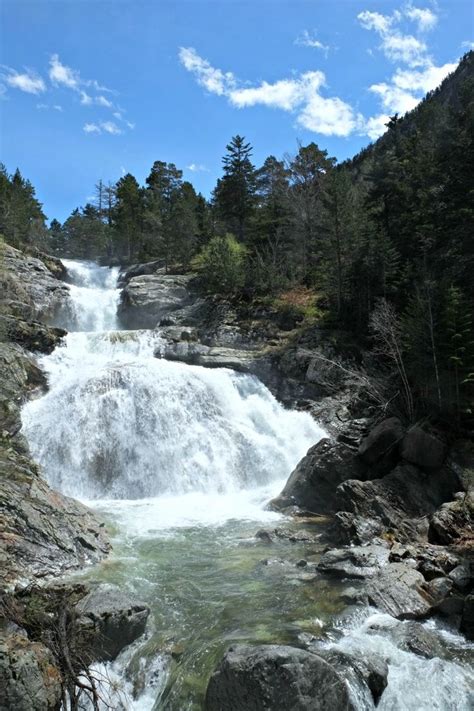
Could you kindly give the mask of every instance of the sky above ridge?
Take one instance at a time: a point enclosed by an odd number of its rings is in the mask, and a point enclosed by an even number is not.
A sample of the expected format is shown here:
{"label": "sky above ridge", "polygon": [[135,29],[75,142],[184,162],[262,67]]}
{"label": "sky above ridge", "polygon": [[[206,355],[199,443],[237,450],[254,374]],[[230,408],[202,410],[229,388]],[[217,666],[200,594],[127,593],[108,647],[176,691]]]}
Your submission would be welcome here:
{"label": "sky above ridge", "polygon": [[196,188],[208,196],[221,172],[221,159],[230,137],[240,132],[254,147],[253,161],[258,167],[270,153],[279,158],[296,150],[297,142],[315,142],[339,160],[352,156],[382,133],[388,115],[405,113],[457,66],[460,57],[474,46],[473,0],[444,0],[400,3],[389,0],[147,0],[1,0],[0,11],[0,159],[11,173],[17,166],[34,185],[48,217],[64,220],[74,207],[88,202],[99,179],[115,181],[128,171],[143,183],[154,160],[174,161]]}

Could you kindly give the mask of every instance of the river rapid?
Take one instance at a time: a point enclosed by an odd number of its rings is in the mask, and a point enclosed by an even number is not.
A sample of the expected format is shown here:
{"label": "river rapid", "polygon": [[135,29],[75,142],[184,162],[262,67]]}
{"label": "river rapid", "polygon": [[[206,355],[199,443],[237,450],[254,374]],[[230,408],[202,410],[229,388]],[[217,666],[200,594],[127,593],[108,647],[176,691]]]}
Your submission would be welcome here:
{"label": "river rapid", "polygon": [[[147,603],[153,612],[146,638],[129,647],[113,664],[96,669],[114,683],[106,685],[112,708],[134,711],[199,711],[208,679],[223,651],[235,642],[305,644],[308,640],[361,656],[375,654],[389,661],[388,685],[377,708],[383,711],[471,710],[469,657],[473,647],[449,631],[437,630],[447,654],[430,661],[398,647],[389,629],[403,624],[373,610],[348,610],[341,600],[339,584],[315,576],[310,563],[318,561],[319,545],[279,539],[270,546],[254,536],[260,527],[298,528],[298,524],[266,509],[269,499],[278,494],[296,463],[325,433],[308,414],[285,410],[257,378],[224,369],[213,370],[167,361],[153,356],[161,348],[159,331],[122,331],[117,327],[118,270],[65,259],[70,277],[71,308],[62,325],[69,330],[64,345],[40,360],[49,380],[49,392],[22,408],[23,431],[51,486],[90,505],[108,523],[113,535],[113,552],[105,562],[74,577],[113,583]],[[348,679],[355,709],[374,709],[373,702],[355,680]],[[308,572],[296,565],[301,558],[309,561]]]}

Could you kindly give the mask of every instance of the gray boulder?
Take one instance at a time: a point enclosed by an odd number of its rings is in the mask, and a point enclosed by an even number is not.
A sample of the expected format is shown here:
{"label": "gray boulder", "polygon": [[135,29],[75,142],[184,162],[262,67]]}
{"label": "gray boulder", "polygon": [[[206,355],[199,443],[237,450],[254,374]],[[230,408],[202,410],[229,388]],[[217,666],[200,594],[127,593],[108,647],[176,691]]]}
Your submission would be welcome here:
{"label": "gray boulder", "polygon": [[123,326],[130,329],[154,329],[165,316],[189,304],[193,300],[187,286],[192,277],[188,275],[173,275],[161,273],[136,276],[130,279],[122,291],[121,297],[118,309],[118,316]]}
{"label": "gray boulder", "polygon": [[320,656],[339,672],[342,677],[356,686],[362,685],[368,688],[373,700],[374,704],[377,705],[388,683],[388,666],[385,660],[373,654],[367,653],[362,657],[356,656],[333,649],[319,651]]}
{"label": "gray boulder", "polygon": [[367,584],[366,592],[369,602],[382,611],[398,619],[413,619],[427,617],[432,610],[434,601],[429,594],[422,574],[406,563],[392,563],[381,569]]}
{"label": "gray boulder", "polygon": [[389,637],[399,649],[416,654],[422,657],[429,659],[435,657],[444,658],[446,655],[446,649],[442,642],[440,637],[434,632],[428,629],[419,622],[412,620],[408,620],[397,624],[389,623],[390,624],[376,623],[372,624],[367,630],[369,634],[381,634],[385,637]]}
{"label": "gray boulder", "polygon": [[0,637],[0,711],[58,711],[61,706],[62,695],[60,671],[55,667],[52,654],[45,646],[37,642],[30,642],[27,637],[20,634],[8,634]]}
{"label": "gray boulder", "polygon": [[107,585],[99,585],[86,595],[76,606],[76,610],[79,615],[79,625],[85,631],[89,630],[94,633],[91,637],[91,656],[94,660],[107,661],[115,659],[122,649],[144,634],[147,621],[150,611],[146,604],[130,597],[115,586]]}
{"label": "gray boulder", "polygon": [[382,421],[371,430],[367,437],[364,438],[359,446],[358,452],[363,461],[369,465],[373,465],[382,460],[387,460],[391,461],[397,458],[399,446],[404,434],[404,430],[399,419],[394,417]]}
{"label": "gray boulder", "polygon": [[320,657],[307,651],[287,646],[271,645],[252,646],[240,645],[229,649],[209,681],[205,701],[205,711],[290,711],[348,711],[354,708],[350,701],[346,685],[340,675],[325,661]]}
{"label": "gray boulder", "polygon": [[349,479],[358,479],[363,471],[363,466],[357,459],[352,448],[342,443],[332,441],[328,439],[323,439],[311,448],[292,473],[280,495],[273,500],[271,506],[277,509],[284,509],[292,506],[296,506],[314,513],[326,514],[335,512],[338,507],[338,497],[336,491],[339,484]]}
{"label": "gray boulder", "polygon": [[437,510],[432,515],[430,519],[428,535],[430,542],[438,544],[451,544],[463,540],[468,541],[474,539],[474,491],[470,491],[453,501],[449,501],[445,503]]}
{"label": "gray boulder", "polygon": [[375,576],[378,571],[388,563],[390,551],[386,546],[375,545],[349,547],[340,549],[332,549],[323,554],[317,567],[319,572],[327,573],[337,577],[352,578],[367,578]]}
{"label": "gray boulder", "polygon": [[461,620],[460,629],[465,635],[469,640],[474,640],[474,592],[469,595],[465,597]]}
{"label": "gray boulder", "polygon": [[401,444],[401,456],[407,461],[424,469],[436,469],[442,466],[446,455],[446,448],[445,444],[435,437],[427,433],[419,427],[415,426],[407,431]]}

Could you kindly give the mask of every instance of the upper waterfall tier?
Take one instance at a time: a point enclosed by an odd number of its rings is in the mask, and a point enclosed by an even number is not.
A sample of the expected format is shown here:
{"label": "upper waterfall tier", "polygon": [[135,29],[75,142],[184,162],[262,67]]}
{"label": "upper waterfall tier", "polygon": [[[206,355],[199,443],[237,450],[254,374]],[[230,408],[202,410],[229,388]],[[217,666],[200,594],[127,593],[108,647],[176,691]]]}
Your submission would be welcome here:
{"label": "upper waterfall tier", "polygon": [[63,260],[68,271],[70,282],[69,286],[70,290],[71,311],[64,325],[69,331],[103,331],[115,328],[117,323],[117,305],[120,291],[117,287],[118,268],[100,267],[93,262],[69,260]]}

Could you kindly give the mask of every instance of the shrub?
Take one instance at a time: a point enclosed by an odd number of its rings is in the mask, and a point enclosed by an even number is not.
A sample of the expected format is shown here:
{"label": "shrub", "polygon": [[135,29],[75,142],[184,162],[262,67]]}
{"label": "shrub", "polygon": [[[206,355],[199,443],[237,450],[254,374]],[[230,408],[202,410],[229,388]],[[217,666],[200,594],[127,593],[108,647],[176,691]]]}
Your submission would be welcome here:
{"label": "shrub", "polygon": [[245,279],[245,266],[247,251],[245,247],[237,241],[232,234],[213,237],[194,260],[194,265],[201,273],[204,285],[207,290],[214,293],[231,294],[243,287]]}

